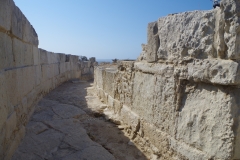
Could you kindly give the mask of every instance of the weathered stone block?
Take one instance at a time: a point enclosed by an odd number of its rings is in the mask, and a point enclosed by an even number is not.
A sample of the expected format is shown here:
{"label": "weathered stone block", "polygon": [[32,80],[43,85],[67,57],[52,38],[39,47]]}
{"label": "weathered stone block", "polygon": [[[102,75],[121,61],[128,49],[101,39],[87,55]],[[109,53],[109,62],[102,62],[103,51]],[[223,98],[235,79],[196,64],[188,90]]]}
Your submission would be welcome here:
{"label": "weathered stone block", "polygon": [[35,65],[39,65],[40,63],[40,51],[37,47],[33,45],[32,47],[33,47],[32,51],[33,49],[32,55],[33,53],[33,64]]}
{"label": "weathered stone block", "polygon": [[97,87],[98,87],[102,89],[103,89],[103,73],[105,72],[103,68],[99,67],[95,67],[94,78],[95,83],[96,81]]}
{"label": "weathered stone block", "polygon": [[8,119],[6,121],[6,137],[5,137],[7,141],[10,140],[11,134],[12,136],[14,129],[15,131],[17,126],[16,125],[17,123],[16,112],[14,112],[10,115],[9,115]]}
{"label": "weathered stone block", "polygon": [[58,63],[54,63],[56,64],[52,64],[53,70],[53,76],[56,76],[60,74],[59,65]]}
{"label": "weathered stone block", "polygon": [[66,72],[65,62],[61,62],[60,65],[60,74],[62,74]]}
{"label": "weathered stone block", "polygon": [[33,53],[32,49],[33,49],[31,45],[24,43],[21,41],[15,38],[13,38],[13,51],[15,63],[16,68],[17,67],[31,65],[33,64]]}
{"label": "weathered stone block", "polygon": [[14,5],[13,1],[11,0],[1,0],[0,3],[0,29],[1,27],[3,28],[8,31],[9,31],[11,27],[12,13]]}
{"label": "weathered stone block", "polygon": [[22,70],[23,77],[21,85],[22,83],[24,87],[24,96],[33,90],[33,89],[35,85],[35,79],[34,74],[35,76],[35,66],[29,66],[31,67],[26,67],[22,69],[23,71]]}
{"label": "weathered stone block", "polygon": [[66,55],[62,53],[56,53],[59,54],[60,62],[65,62],[66,60]]}
{"label": "weathered stone block", "polygon": [[70,56],[70,62],[77,63],[79,60],[79,56],[71,55]]}
{"label": "weathered stone block", "polygon": [[7,109],[8,107],[8,114],[9,114],[14,111],[14,106],[16,106],[17,105],[19,100],[23,93],[22,86],[23,88],[23,81],[21,81],[22,77],[22,71],[21,69],[17,70],[16,69],[14,70],[10,70],[5,72],[6,86],[7,95],[9,99]]}
{"label": "weathered stone block", "polygon": [[12,157],[12,156],[16,150],[25,134],[25,127],[23,126],[22,125],[19,131],[18,131],[14,139],[11,144],[11,145],[8,150],[5,157],[6,160],[9,159],[13,158]]}
{"label": "weathered stone block", "polygon": [[35,85],[36,86],[40,85],[42,78],[42,73],[41,66],[39,65],[37,66],[34,67],[35,72],[34,70]]}
{"label": "weathered stone block", "polygon": [[39,48],[40,54],[40,64],[48,64],[49,62],[48,63],[47,51]]}
{"label": "weathered stone block", "polygon": [[12,13],[12,17],[11,30],[12,34],[21,39],[23,39],[23,22],[24,16],[21,11],[18,7],[14,5]]}
{"label": "weathered stone block", "polygon": [[50,64],[54,63],[58,63],[60,61],[60,57],[57,56],[59,55],[52,52],[47,52],[48,63]]}
{"label": "weathered stone block", "polygon": [[24,49],[23,47],[24,51],[23,49],[24,64],[23,63],[24,67],[26,64],[27,66],[32,65],[34,64],[33,55],[33,50],[32,45],[30,45],[26,43],[24,43]]}
{"label": "weathered stone block", "polygon": [[51,78],[52,78],[53,75],[51,74],[53,73],[52,70],[51,66],[47,64],[43,65],[42,66],[42,75],[43,81],[45,81]]}
{"label": "weathered stone block", "polygon": [[218,43],[218,50],[221,51],[222,55],[221,54],[222,58],[228,57],[227,58],[236,60],[236,59],[240,60],[240,48],[239,44],[240,36],[239,23],[240,15],[239,17],[240,11],[239,9],[240,3],[238,0],[225,0],[221,2],[221,12],[219,12],[223,15],[220,15],[222,19],[218,22],[219,24],[218,34],[220,34],[218,39],[217,39],[216,43]]}
{"label": "weathered stone block", "polygon": [[8,104],[8,99],[6,85],[6,78],[4,73],[0,73],[0,89],[1,87],[0,92],[0,132],[2,131],[3,127],[4,124],[7,118],[8,112],[8,108],[7,110]]}
{"label": "weathered stone block", "polygon": [[0,33],[0,70],[10,68],[14,66],[13,62],[14,58],[13,60],[12,42],[11,38],[6,34],[5,34],[1,32]]}
{"label": "weathered stone block", "polygon": [[[195,86],[187,86],[193,90],[188,93],[182,93],[182,104],[181,108],[180,113],[176,120],[176,139],[183,141],[189,145],[202,151],[206,152],[210,157],[213,156],[220,159],[231,159],[232,152],[232,148],[229,146],[232,146],[234,134],[232,130],[230,130],[232,123],[231,116],[231,97],[227,95],[226,91],[221,87],[217,87],[202,83]],[[211,88],[211,90],[208,89]]]}
{"label": "weathered stone block", "polygon": [[82,72],[84,74],[88,74],[90,72],[90,68],[84,68]]}
{"label": "weathered stone block", "polygon": [[38,45],[38,36],[35,30],[25,16],[23,14],[22,18],[23,28],[23,41],[31,44],[37,47]]}
{"label": "weathered stone block", "polygon": [[70,62],[65,62],[65,69],[66,71],[70,71],[70,66],[71,66]]}
{"label": "weathered stone block", "polygon": [[132,112],[130,108],[128,106],[124,105],[123,106],[121,110],[120,116],[124,123],[131,126],[133,132],[137,132],[138,128],[139,128],[140,118],[136,113]]}
{"label": "weathered stone block", "polygon": [[143,46],[143,51],[146,51],[146,58],[147,62],[155,62],[157,59],[157,52],[160,45],[160,42],[158,34],[158,24],[157,22],[153,22],[148,24],[148,37],[147,44],[144,48]]}
{"label": "weathered stone block", "polygon": [[114,90],[115,92],[114,81],[116,71],[105,71],[105,73],[103,75],[103,87],[104,91],[110,95],[112,97],[114,97],[115,94],[113,93],[115,93]]}
{"label": "weathered stone block", "polygon": [[92,64],[93,63],[96,62],[96,58],[95,57],[91,57],[90,59],[89,57],[89,62],[90,60]]}
{"label": "weathered stone block", "polygon": [[151,84],[155,84],[156,80],[156,78],[154,75],[143,73],[137,72],[136,74],[135,72],[133,91],[133,102],[132,111],[139,115],[139,116],[144,118],[147,122],[152,122],[154,116],[156,107],[154,102],[155,100],[155,86]]}

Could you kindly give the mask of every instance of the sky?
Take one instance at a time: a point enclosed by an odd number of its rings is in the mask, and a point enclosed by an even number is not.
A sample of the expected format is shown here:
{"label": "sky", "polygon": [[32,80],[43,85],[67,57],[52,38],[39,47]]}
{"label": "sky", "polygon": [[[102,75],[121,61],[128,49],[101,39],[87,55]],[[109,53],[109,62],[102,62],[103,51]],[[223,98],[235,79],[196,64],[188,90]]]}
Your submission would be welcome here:
{"label": "sky", "polygon": [[14,0],[16,4],[34,27],[38,35],[39,41],[39,48],[41,48],[52,52],[86,56],[87,57],[95,57],[98,59],[111,59],[115,58],[120,59],[136,59],[140,54],[142,49],[140,44],[146,43],[147,37],[147,27],[148,23],[155,21],[159,18],[174,13],[197,10],[208,10],[212,9],[212,2],[209,0]]}

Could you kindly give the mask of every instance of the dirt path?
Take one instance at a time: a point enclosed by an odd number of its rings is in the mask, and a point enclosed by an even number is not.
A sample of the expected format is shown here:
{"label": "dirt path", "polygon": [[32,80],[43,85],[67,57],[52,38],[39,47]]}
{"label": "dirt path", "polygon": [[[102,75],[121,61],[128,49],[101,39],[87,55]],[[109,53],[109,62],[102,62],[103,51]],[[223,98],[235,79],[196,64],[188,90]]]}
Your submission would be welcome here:
{"label": "dirt path", "polygon": [[40,101],[36,107],[35,111],[30,121],[26,127],[27,133],[18,149],[11,160],[40,160],[44,159],[49,160],[110,160],[114,159],[123,160],[145,160],[147,159],[142,153],[124,134],[120,127],[106,120],[102,114],[100,109],[101,103],[96,95],[91,83],[87,82],[83,82],[77,83],[67,82],[57,88],[51,92]]}

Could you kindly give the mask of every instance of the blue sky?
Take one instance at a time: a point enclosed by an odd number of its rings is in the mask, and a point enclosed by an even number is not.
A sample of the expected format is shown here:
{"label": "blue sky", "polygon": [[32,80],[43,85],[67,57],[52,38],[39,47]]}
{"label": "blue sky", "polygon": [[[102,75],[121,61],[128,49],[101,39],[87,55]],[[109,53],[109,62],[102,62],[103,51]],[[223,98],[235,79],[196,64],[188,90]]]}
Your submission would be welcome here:
{"label": "blue sky", "polygon": [[175,13],[196,10],[208,10],[212,9],[212,2],[209,0],[14,0],[16,5],[20,8],[33,26],[38,34],[39,40],[39,47],[53,52],[77,55],[84,55],[88,57],[95,57],[98,59],[110,59],[114,58],[123,59],[135,59],[141,54],[141,44],[146,43],[147,33],[147,24],[171,13]]}

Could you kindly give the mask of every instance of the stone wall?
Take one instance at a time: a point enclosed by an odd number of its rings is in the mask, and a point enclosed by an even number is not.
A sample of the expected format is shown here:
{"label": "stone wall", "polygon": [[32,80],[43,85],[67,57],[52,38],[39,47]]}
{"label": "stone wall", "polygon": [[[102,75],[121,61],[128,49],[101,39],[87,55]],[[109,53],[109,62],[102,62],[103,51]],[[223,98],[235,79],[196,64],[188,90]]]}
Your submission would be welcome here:
{"label": "stone wall", "polygon": [[81,74],[81,69],[78,61],[78,56],[69,55],[49,52],[38,48],[38,36],[31,24],[20,10],[14,3],[12,0],[1,0],[0,3],[0,136],[0,159],[10,159],[25,133],[25,127],[34,109],[35,105],[41,97],[62,83],[73,78],[80,78]]}
{"label": "stone wall", "polygon": [[84,81],[93,80],[94,78],[94,66],[97,66],[98,65],[98,61],[97,63],[95,57],[91,57],[90,59],[89,57],[89,61],[80,61],[79,64],[80,62],[81,74],[81,80]]}
{"label": "stone wall", "polygon": [[227,160],[240,159],[240,103],[239,99],[240,93],[239,84],[240,86],[239,53],[239,11],[240,5],[238,0],[226,0],[221,2],[221,7],[210,11],[197,11],[172,14],[161,18],[155,22],[149,23],[148,28],[148,37],[147,44],[142,44],[143,50],[136,62],[131,62],[123,61],[118,65],[118,69],[113,69],[101,67],[95,68],[95,87],[99,96],[108,106],[108,110],[114,112],[112,118],[127,126],[125,129],[131,138],[139,144],[141,148],[156,155],[158,159],[193,159],[197,160],[216,159]]}

